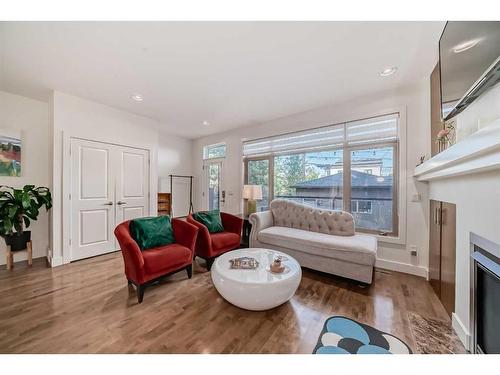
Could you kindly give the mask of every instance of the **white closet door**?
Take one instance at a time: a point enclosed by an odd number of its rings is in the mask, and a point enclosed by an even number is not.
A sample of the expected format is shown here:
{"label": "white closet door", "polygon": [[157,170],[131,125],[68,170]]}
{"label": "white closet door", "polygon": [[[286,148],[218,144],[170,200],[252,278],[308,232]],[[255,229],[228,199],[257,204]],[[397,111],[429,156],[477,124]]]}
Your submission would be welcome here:
{"label": "white closet door", "polygon": [[149,215],[149,152],[144,150],[97,142],[75,139],[71,139],[71,161],[72,165],[71,176],[71,261],[103,254],[114,251],[119,248],[114,236],[114,228],[123,221]]}
{"label": "white closet door", "polygon": [[116,223],[118,224],[124,221],[140,217],[149,216],[149,151],[117,146],[117,160],[118,166],[116,169],[117,174],[116,185]]}
{"label": "white closet door", "polygon": [[110,252],[115,250],[115,239],[113,233],[115,222],[115,191],[112,161],[115,146],[107,144],[76,139],[71,140],[71,159],[72,164],[71,179],[72,192],[70,197],[72,210],[71,217],[71,260],[76,260]]}

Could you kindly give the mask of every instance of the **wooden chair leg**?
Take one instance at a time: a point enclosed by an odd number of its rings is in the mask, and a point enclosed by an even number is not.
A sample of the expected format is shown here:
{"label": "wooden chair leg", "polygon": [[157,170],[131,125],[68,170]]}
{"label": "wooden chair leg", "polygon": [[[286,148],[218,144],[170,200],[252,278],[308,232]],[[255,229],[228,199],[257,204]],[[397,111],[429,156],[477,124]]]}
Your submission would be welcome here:
{"label": "wooden chair leg", "polygon": [[7,245],[6,250],[6,264],[7,270],[12,270],[13,268],[13,252],[12,254],[11,249],[10,245]]}
{"label": "wooden chair leg", "polygon": [[32,241],[30,241],[27,243],[28,261],[28,266],[30,266],[31,267],[33,263],[32,252]]}
{"label": "wooden chair leg", "polygon": [[192,276],[193,266],[192,264],[186,267],[187,274],[189,279],[191,279]]}

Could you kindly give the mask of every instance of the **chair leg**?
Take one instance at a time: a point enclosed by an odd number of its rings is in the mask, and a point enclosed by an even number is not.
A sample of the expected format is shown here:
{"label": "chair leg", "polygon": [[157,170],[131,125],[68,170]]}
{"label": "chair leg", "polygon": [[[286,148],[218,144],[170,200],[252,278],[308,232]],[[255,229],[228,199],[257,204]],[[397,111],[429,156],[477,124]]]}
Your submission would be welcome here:
{"label": "chair leg", "polygon": [[139,304],[142,303],[144,295],[145,287],[145,285],[138,285],[137,288],[137,292],[138,302]]}
{"label": "chair leg", "polygon": [[187,265],[186,269],[189,280],[190,279],[192,278],[193,266],[192,264],[188,266]]}
{"label": "chair leg", "polygon": [[208,271],[210,271],[215,259],[213,258],[209,258],[207,259],[206,260],[206,266]]}

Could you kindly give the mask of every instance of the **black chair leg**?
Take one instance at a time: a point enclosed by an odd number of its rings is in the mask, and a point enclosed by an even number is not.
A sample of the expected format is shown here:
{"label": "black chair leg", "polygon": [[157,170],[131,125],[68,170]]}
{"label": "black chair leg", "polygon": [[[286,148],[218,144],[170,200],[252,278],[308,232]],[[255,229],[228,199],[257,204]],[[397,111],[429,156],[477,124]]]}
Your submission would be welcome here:
{"label": "black chair leg", "polygon": [[214,258],[210,258],[206,259],[206,266],[208,271],[210,271],[212,266],[214,262]]}
{"label": "black chair leg", "polygon": [[137,288],[137,292],[138,302],[139,304],[142,303],[144,295],[145,287],[145,285],[138,285]]}
{"label": "black chair leg", "polygon": [[192,264],[186,267],[187,274],[189,279],[191,279],[192,276],[193,266]]}

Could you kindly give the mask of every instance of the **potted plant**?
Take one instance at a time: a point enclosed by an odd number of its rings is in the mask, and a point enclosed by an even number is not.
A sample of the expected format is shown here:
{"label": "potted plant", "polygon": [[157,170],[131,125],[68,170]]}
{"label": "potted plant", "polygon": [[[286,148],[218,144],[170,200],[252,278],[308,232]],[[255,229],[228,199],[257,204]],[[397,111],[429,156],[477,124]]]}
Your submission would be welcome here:
{"label": "potted plant", "polygon": [[31,232],[23,229],[29,227],[31,222],[37,220],[39,214],[39,210],[43,205],[48,211],[52,206],[52,201],[51,194],[48,188],[44,187],[36,187],[33,185],[25,185],[22,189],[18,189],[3,185],[0,185],[0,234],[5,240],[6,244],[11,247],[11,251],[24,250],[31,239]]}

